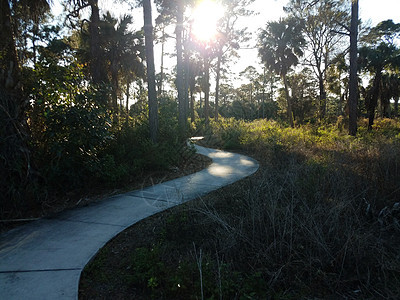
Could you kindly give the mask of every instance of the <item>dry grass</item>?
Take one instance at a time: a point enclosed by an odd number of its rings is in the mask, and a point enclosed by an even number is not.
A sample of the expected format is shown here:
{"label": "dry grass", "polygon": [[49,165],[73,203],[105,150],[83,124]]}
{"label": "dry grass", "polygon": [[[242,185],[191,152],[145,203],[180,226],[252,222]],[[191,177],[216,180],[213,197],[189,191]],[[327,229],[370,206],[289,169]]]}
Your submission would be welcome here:
{"label": "dry grass", "polygon": [[[240,135],[233,134],[243,149],[247,149],[261,164],[260,171],[251,177],[215,192],[201,199],[158,215],[158,224],[148,220],[124,233],[125,243],[117,238],[106,247],[107,254],[87,268],[91,271],[84,274],[81,289],[83,298],[112,297],[119,288],[93,279],[93,274],[104,274],[107,270],[114,274],[124,274],[119,281],[127,290],[120,298],[127,298],[133,290],[144,298],[163,299],[299,299],[329,298],[334,299],[396,299],[400,293],[400,205],[395,203],[400,199],[399,144],[394,136],[364,134],[355,139],[328,130],[314,129],[282,129],[275,125],[251,123],[251,128],[240,129]],[[141,239],[131,240],[131,248],[125,249],[130,258],[128,263],[114,253],[139,231],[150,233]],[[134,268],[135,276],[126,271],[127,265],[134,266],[145,260],[149,267],[142,269]],[[148,249],[147,255],[138,255],[137,248]],[[212,141],[222,142],[217,130]]]}

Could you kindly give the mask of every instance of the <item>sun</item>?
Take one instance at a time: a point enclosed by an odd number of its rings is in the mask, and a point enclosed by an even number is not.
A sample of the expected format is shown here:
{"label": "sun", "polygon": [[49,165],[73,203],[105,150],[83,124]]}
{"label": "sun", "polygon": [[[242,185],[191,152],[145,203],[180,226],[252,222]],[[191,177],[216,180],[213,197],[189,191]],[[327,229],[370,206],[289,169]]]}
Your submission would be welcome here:
{"label": "sun", "polygon": [[194,10],[192,16],[193,23],[192,24],[192,32],[194,36],[198,39],[202,41],[209,41],[213,40],[216,36],[217,32],[217,25],[218,21],[222,18],[224,14],[224,10],[223,6],[219,3],[215,1],[211,0],[202,0],[197,6]]}

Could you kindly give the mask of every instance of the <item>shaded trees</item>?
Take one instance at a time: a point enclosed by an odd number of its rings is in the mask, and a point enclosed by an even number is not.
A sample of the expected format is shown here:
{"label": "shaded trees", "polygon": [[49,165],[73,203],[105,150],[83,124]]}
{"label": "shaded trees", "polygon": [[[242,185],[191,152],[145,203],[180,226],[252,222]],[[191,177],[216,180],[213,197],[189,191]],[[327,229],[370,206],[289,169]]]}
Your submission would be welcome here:
{"label": "shaded trees", "polygon": [[15,15],[17,10],[21,10],[19,15],[32,20],[37,21],[39,16],[45,13],[49,8],[48,2],[44,0],[27,1],[21,0],[1,0],[0,3],[0,179],[0,193],[2,198],[5,197],[0,202],[2,204],[0,214],[3,214],[3,209],[7,209],[12,210],[20,205],[20,201],[32,200],[26,198],[25,190],[33,179],[33,171],[30,151],[27,144],[29,136],[26,113],[29,103],[28,97],[23,91],[20,64],[17,54],[16,41],[15,33],[17,32],[16,27],[18,19]]}
{"label": "shaded trees", "polygon": [[144,77],[144,71],[143,60],[145,55],[144,51],[143,38],[142,32],[136,32],[136,33],[129,31],[128,27],[132,22],[132,17],[125,15],[119,21],[111,16],[109,12],[104,17],[101,28],[102,34],[102,42],[101,44],[104,50],[105,59],[108,63],[108,68],[112,90],[112,97],[111,106],[116,114],[118,111],[118,95],[121,99],[120,92],[120,83],[122,78],[125,78],[127,85],[130,85],[134,77]]}
{"label": "shaded trees", "polygon": [[[90,54],[89,58],[90,62],[90,71],[93,83],[97,85],[101,85],[108,82],[106,69],[104,61],[104,52],[101,46],[100,29],[100,11],[99,7],[98,0],[74,0],[72,1],[66,1],[66,3],[70,9],[69,16],[75,18],[79,16],[81,10],[87,7],[90,7],[91,11],[89,26],[89,48]],[[105,93],[103,96],[106,97]]]}

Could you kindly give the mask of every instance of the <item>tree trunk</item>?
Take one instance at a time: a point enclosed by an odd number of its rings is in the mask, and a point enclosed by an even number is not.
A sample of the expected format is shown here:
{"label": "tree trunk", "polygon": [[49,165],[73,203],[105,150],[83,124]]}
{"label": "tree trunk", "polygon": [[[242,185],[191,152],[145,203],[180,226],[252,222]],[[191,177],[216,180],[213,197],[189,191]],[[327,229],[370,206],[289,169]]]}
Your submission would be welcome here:
{"label": "tree trunk", "polygon": [[130,90],[131,80],[129,79],[127,80],[126,93],[126,111],[127,117],[126,117],[128,121],[129,115],[129,106]]}
{"label": "tree trunk", "polygon": [[185,60],[184,67],[184,109],[185,123],[185,127],[186,125],[187,119],[189,112],[189,65],[189,54],[190,56],[189,49],[186,47],[184,47],[184,56]]}
{"label": "tree trunk", "polygon": [[202,117],[202,113],[203,109],[202,111],[203,106],[202,97],[202,92],[200,89],[199,94],[199,110],[200,108],[199,113],[200,118]]}
{"label": "tree trunk", "polygon": [[326,113],[326,105],[327,107],[326,98],[326,94],[325,89],[324,82],[322,74],[320,74],[319,77],[319,92],[320,110],[320,118],[321,122],[325,117]]}
{"label": "tree trunk", "polygon": [[350,64],[349,87],[349,98],[348,102],[349,112],[349,134],[353,136],[357,135],[357,113],[358,91],[357,68],[357,55],[358,23],[358,16],[359,0],[352,0],[351,26],[350,31]]}
{"label": "tree trunk", "polygon": [[395,97],[394,100],[394,108],[393,117],[398,117],[399,100],[399,97]]}
{"label": "tree trunk", "polygon": [[162,37],[161,54],[161,64],[160,77],[158,90],[158,94],[159,96],[162,95],[163,91],[164,72],[164,57],[165,39],[165,28],[163,25],[162,32]]}
{"label": "tree trunk", "polygon": [[192,123],[195,122],[195,109],[194,104],[195,106],[194,97],[194,93],[192,89],[190,89],[190,103],[191,117],[191,121]]}
{"label": "tree trunk", "polygon": [[185,103],[184,78],[183,52],[182,33],[183,35],[183,5],[182,0],[179,0],[178,3],[177,20],[176,29],[175,34],[176,32],[177,68],[177,77],[176,81],[178,94],[178,98],[179,118],[178,118],[181,137],[183,137],[185,132],[186,126]]}
{"label": "tree trunk", "polygon": [[149,114],[149,120],[150,138],[153,143],[157,143],[158,131],[158,108],[156,88],[155,79],[155,73],[153,41],[153,28],[152,21],[151,0],[144,0],[143,3],[144,25],[145,43],[145,47],[147,70],[148,96]]}
{"label": "tree trunk", "polygon": [[218,55],[217,65],[216,72],[216,80],[215,99],[215,113],[214,117],[215,121],[218,121],[219,111],[219,95],[221,71],[222,52],[222,51],[220,48]]}
{"label": "tree trunk", "polygon": [[292,128],[294,128],[293,116],[291,99],[290,99],[287,80],[286,74],[283,74],[282,77],[284,84],[285,94],[287,102],[287,111],[289,123]]}
{"label": "tree trunk", "polygon": [[210,76],[210,64],[209,60],[208,55],[206,55],[204,63],[205,73],[205,89],[204,94],[205,92],[204,103],[204,112],[205,124],[208,125],[209,123],[209,104],[210,86],[210,82],[209,84]]}
{"label": "tree trunk", "polygon": [[266,81],[266,77],[265,79],[266,73],[265,75],[266,71],[266,69],[264,65],[263,72],[263,82],[262,99],[262,117],[264,120],[265,116],[265,97]]}
{"label": "tree trunk", "polygon": [[32,180],[32,169],[30,155],[30,151],[27,142],[29,138],[29,130],[25,113],[29,104],[23,94],[22,85],[20,81],[20,71],[11,16],[11,11],[8,0],[0,0],[0,106],[0,203],[0,217],[7,217],[3,214],[8,211],[13,213],[20,210],[29,208],[29,198],[27,198],[27,186]]}
{"label": "tree trunk", "polygon": [[90,40],[91,70],[92,78],[94,84],[101,84],[107,82],[107,77],[101,51],[100,42],[100,30],[99,32],[100,24],[100,17],[98,4],[98,0],[90,0],[89,2],[91,9],[91,16],[89,24]]}
{"label": "tree trunk", "polygon": [[383,104],[383,108],[382,110],[384,119],[385,118],[391,118],[391,107],[390,100],[385,100],[385,102]]}
{"label": "tree trunk", "polygon": [[18,89],[19,85],[19,70],[16,47],[15,46],[15,40],[13,34],[14,31],[12,26],[10,6],[9,5],[8,0],[0,0],[0,24],[1,28],[0,35],[0,47],[1,51],[0,60],[0,81],[1,87],[6,89],[7,91],[13,93]]}
{"label": "tree trunk", "polygon": [[378,102],[378,101],[380,90],[379,86],[381,81],[382,75],[382,73],[380,69],[379,69],[375,75],[373,83],[372,92],[369,100],[367,104],[367,108],[369,120],[368,129],[370,132],[374,123],[375,112]]}
{"label": "tree trunk", "polygon": [[110,70],[111,68],[111,74],[112,94],[112,103],[111,107],[115,115],[119,114],[118,113],[118,91],[119,87],[118,80],[118,67],[114,59],[113,60],[111,63]]}

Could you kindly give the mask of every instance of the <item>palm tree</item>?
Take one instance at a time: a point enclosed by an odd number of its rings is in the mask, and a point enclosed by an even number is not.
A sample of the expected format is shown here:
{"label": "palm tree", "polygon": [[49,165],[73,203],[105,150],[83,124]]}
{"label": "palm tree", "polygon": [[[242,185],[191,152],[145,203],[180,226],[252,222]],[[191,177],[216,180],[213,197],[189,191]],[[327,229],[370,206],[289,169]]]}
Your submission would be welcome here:
{"label": "palm tree", "polygon": [[366,102],[369,120],[368,130],[371,130],[374,122],[375,112],[378,103],[378,99],[384,97],[382,88],[384,76],[384,71],[391,68],[396,68],[400,66],[400,58],[399,60],[400,51],[393,45],[388,45],[382,42],[378,47],[374,48],[364,47],[360,48],[360,55],[361,67],[368,71],[372,74],[373,78],[372,82],[367,93]]}
{"label": "palm tree", "polygon": [[388,89],[390,91],[390,95],[394,100],[394,110],[392,116],[393,117],[398,117],[398,107],[400,95],[400,74],[397,72],[390,74],[389,84]]}
{"label": "palm tree", "polygon": [[382,22],[375,27],[371,29],[370,33],[365,37],[366,45],[360,48],[359,52],[361,68],[369,72],[372,76],[372,82],[367,93],[366,102],[369,120],[368,129],[371,130],[374,122],[375,112],[379,97],[382,101],[382,79],[385,71],[397,71],[400,67],[400,50],[390,37],[400,32],[400,24],[395,24],[390,20],[390,22],[386,21]]}
{"label": "palm tree", "polygon": [[259,36],[259,55],[262,61],[269,70],[274,72],[281,77],[284,84],[285,93],[287,104],[287,111],[289,122],[291,127],[294,127],[292,111],[292,105],[288,89],[287,75],[291,67],[297,65],[299,61],[299,57],[303,55],[302,49],[304,45],[305,41],[302,35],[300,23],[299,25],[294,18],[287,18],[274,22],[268,22],[266,30],[263,30]]}
{"label": "palm tree", "polygon": [[118,103],[117,99],[120,92],[120,85],[121,77],[130,78],[137,76],[142,76],[144,69],[140,55],[145,52],[142,43],[142,37],[140,34],[129,31],[128,27],[132,22],[132,17],[125,15],[119,21],[111,16],[109,12],[104,16],[104,22],[102,22],[102,42],[105,52],[105,56],[109,64],[109,72],[111,80],[112,92],[112,100],[111,107],[116,114],[118,110]]}
{"label": "palm tree", "polygon": [[[100,29],[101,22],[100,21],[100,11],[98,3],[98,0],[64,0],[65,3],[71,7],[72,11],[70,12],[70,16],[78,16],[81,10],[87,7],[90,7],[91,13],[89,25],[90,59],[90,70],[92,79],[94,84],[99,85],[107,83],[107,74],[103,54],[103,50],[101,46]],[[106,94],[104,93],[103,97],[106,97]]]}

